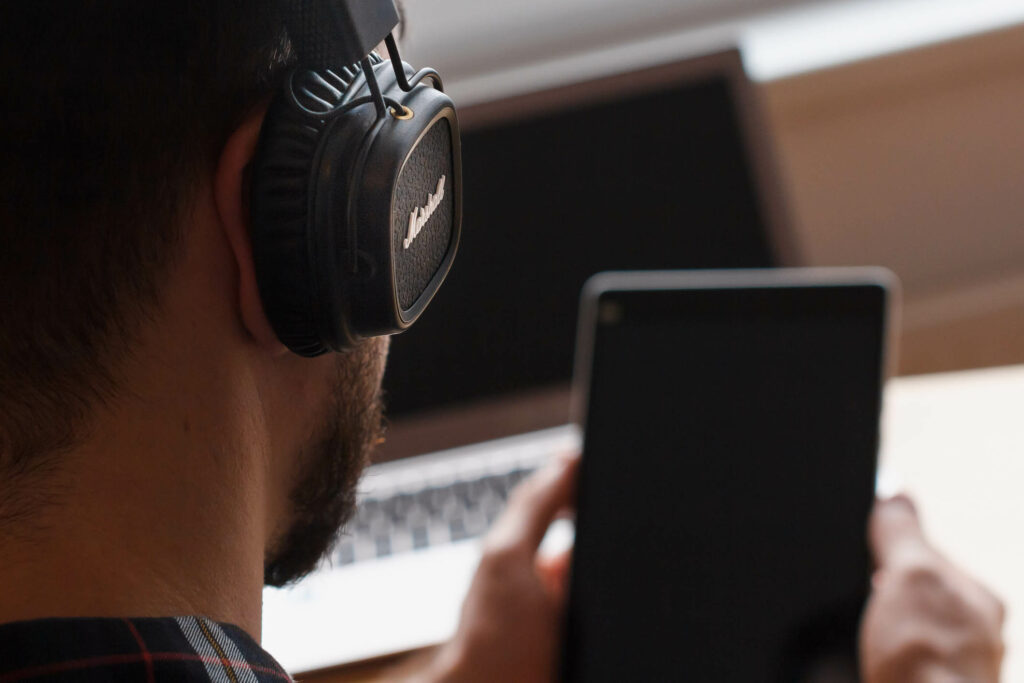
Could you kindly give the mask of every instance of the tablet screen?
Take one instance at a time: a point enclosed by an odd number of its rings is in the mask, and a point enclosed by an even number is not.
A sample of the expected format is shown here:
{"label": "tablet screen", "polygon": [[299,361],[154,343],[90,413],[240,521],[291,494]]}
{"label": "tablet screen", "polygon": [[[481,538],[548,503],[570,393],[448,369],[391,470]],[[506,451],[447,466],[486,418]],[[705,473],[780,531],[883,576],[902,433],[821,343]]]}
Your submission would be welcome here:
{"label": "tablet screen", "polygon": [[856,632],[870,576],[864,529],[873,498],[883,357],[885,290],[878,285],[605,291],[597,303],[563,674],[570,681],[854,681]]}

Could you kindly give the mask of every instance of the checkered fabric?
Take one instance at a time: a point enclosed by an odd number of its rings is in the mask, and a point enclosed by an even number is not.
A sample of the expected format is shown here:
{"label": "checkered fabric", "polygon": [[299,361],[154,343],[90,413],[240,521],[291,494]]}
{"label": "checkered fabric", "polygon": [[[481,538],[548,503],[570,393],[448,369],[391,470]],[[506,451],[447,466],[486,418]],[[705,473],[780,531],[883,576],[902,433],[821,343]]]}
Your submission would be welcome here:
{"label": "checkered fabric", "polygon": [[275,660],[240,628],[199,617],[100,619],[49,619],[0,625],[0,683],[27,681],[67,682],[136,681],[148,683],[206,681],[229,683],[285,683],[293,681]]}

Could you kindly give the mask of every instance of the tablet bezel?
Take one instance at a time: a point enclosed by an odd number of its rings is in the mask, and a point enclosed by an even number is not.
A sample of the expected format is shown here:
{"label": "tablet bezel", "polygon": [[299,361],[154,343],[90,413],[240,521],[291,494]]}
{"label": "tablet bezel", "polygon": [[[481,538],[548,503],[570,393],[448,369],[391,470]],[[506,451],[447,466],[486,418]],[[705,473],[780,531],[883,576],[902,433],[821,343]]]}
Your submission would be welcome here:
{"label": "tablet bezel", "polygon": [[784,268],[731,270],[629,271],[613,271],[598,273],[587,280],[581,293],[571,394],[570,419],[585,433],[593,354],[601,298],[616,292],[659,292],[681,290],[722,290],[731,289],[851,287],[873,286],[881,288],[885,293],[883,328],[884,334],[881,385],[896,372],[901,293],[899,278],[891,271],[879,266]]}
{"label": "tablet bezel", "polygon": [[[828,310],[824,304],[842,302],[842,296],[850,295],[845,304],[858,306],[868,305],[872,314],[881,306],[880,353],[878,386],[882,390],[895,365],[894,343],[897,329],[899,286],[896,276],[884,268],[860,267],[851,268],[777,269],[770,270],[609,272],[596,275],[587,282],[581,297],[572,403],[573,417],[585,439],[588,435],[586,416],[589,402],[594,349],[601,318],[614,311],[615,298],[630,301],[625,306],[627,318],[644,322],[661,318],[661,304],[674,308],[684,297],[665,299],[666,295],[713,293],[720,295],[751,289],[751,301],[758,296],[775,298],[775,290],[799,290],[781,316],[819,315]],[[574,580],[570,577],[566,628],[560,673],[564,678],[569,672],[569,611],[571,607]],[[692,297],[680,306],[688,311],[714,311],[708,304],[718,297],[711,296],[703,300]],[[647,297],[642,305],[650,308],[637,310],[638,297]],[[884,397],[879,395],[879,411]],[[878,463],[876,451],[872,467]],[[664,318],[673,319],[673,315],[666,313]],[[869,576],[865,573],[865,589]],[[835,292],[845,288],[850,292]],[[878,291],[865,292],[865,288]]]}

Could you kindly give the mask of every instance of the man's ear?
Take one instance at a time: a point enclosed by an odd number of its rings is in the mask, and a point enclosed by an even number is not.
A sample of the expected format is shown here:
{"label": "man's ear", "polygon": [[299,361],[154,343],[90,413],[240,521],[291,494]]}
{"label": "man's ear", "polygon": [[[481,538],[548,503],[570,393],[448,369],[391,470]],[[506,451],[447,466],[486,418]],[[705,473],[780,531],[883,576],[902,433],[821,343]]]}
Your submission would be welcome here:
{"label": "man's ear", "polygon": [[266,112],[266,107],[260,107],[244,119],[229,137],[221,153],[214,179],[214,198],[219,217],[237,264],[238,274],[239,309],[242,323],[253,340],[269,352],[276,354],[286,352],[287,348],[278,339],[266,315],[257,286],[250,235],[248,174],[258,141],[260,129]]}

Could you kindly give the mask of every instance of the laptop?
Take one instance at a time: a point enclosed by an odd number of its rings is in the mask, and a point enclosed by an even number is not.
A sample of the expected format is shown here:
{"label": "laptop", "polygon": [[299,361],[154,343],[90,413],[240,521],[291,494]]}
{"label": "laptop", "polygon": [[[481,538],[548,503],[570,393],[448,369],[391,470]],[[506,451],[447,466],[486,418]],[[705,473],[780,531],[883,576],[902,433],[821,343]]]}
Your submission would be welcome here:
{"label": "laptop", "polygon": [[[265,589],[262,644],[291,672],[304,672],[415,649],[447,640],[456,628],[461,604],[480,555],[479,542],[515,485],[554,454],[579,448],[580,434],[570,421],[569,391],[580,288],[590,275],[604,270],[759,268],[793,264],[795,258],[763,141],[758,114],[736,50],[726,51],[461,109],[465,187],[464,226],[459,258],[430,308],[410,331],[394,338],[384,383],[391,424],[388,439],[362,481],[357,515],[343,531],[332,554],[312,576],[287,589]],[[552,549],[571,543],[571,526],[554,527],[545,543]]]}

